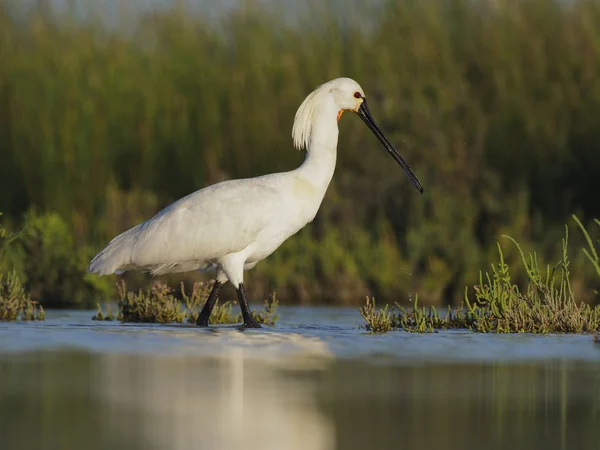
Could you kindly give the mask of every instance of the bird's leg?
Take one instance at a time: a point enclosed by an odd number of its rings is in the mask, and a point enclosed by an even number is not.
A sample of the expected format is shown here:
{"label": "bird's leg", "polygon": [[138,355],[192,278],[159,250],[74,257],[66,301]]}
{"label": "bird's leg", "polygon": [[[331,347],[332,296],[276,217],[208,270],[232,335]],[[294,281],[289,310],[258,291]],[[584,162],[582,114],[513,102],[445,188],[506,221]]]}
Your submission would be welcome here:
{"label": "bird's leg", "polygon": [[241,284],[240,282],[237,292],[238,297],[245,327],[250,328],[261,328],[261,325],[252,317],[250,309],[248,305],[245,290],[242,282]]}
{"label": "bird's leg", "polygon": [[197,326],[207,327],[208,325],[209,318],[214,307],[222,284],[218,279],[216,279],[214,285],[204,306],[196,321]]}

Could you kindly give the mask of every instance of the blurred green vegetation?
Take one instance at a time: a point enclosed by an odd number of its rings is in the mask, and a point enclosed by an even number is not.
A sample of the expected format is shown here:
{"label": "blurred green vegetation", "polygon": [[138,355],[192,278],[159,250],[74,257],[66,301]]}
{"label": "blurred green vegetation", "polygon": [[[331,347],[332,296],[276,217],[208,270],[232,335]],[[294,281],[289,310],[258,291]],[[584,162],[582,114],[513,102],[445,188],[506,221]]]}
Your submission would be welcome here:
{"label": "blurred green vegetation", "polygon": [[[600,190],[600,4],[592,0],[530,0],[526,1],[408,0],[390,1],[340,17],[335,3],[310,2],[293,20],[281,21],[277,12],[250,1],[231,10],[221,21],[210,21],[176,4],[171,9],[145,13],[126,26],[106,27],[100,20],[75,18],[74,11],[54,15],[41,7],[16,20],[6,3],[0,3],[0,204],[16,226],[31,207],[48,214],[32,239],[39,254],[26,245],[19,251],[34,253],[39,269],[22,272],[43,280],[41,297],[54,304],[89,302],[108,295],[104,282],[83,275],[80,287],[61,287],[72,274],[79,274],[84,261],[116,234],[145,219],[176,198],[225,178],[245,177],[294,168],[304,156],[292,149],[290,134],[295,109],[317,84],[338,76],[352,76],[365,88],[375,118],[424,183],[426,193],[420,197],[366,129],[353,117],[340,121],[339,167],[316,221],[249,274],[248,284],[255,293],[276,290],[285,301],[355,303],[370,294],[387,303],[417,291],[423,304],[460,303],[466,285],[473,285],[496,251],[495,242],[501,234],[510,234],[526,248],[535,247],[541,256],[550,258],[571,214],[576,213],[590,231],[591,217],[600,216],[597,194]],[[588,300],[598,281],[580,248],[586,243],[582,236],[573,236],[572,288],[577,297]],[[520,260],[514,248],[504,255],[508,264]],[[526,272],[512,273],[514,282],[526,283]]]}
{"label": "blurred green vegetation", "polygon": [[94,250],[88,245],[77,245],[73,238],[73,233],[69,225],[56,213],[40,214],[31,209],[25,215],[23,221],[24,228],[18,233],[18,238],[13,240],[4,250],[4,258],[0,259],[0,274],[4,272],[11,274],[23,284],[28,296],[37,302],[47,307],[62,308],[88,308],[94,306],[97,301],[108,298],[114,293],[114,286],[110,278],[101,278],[88,273],[86,269],[90,259],[94,254]]}

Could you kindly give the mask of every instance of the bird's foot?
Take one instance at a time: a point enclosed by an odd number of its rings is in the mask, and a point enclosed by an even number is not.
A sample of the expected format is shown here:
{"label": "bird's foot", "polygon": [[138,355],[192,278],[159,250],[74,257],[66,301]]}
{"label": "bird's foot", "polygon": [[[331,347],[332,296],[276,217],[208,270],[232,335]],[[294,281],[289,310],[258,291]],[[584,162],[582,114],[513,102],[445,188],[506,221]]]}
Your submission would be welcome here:
{"label": "bird's foot", "polygon": [[256,320],[252,319],[253,320],[245,321],[243,327],[246,328],[262,328],[261,326]]}

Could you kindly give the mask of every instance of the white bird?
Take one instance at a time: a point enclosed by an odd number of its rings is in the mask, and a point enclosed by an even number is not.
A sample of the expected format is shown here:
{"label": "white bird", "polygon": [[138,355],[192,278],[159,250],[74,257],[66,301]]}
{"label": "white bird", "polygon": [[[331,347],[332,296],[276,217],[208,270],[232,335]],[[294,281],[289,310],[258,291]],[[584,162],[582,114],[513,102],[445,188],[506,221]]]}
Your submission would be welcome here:
{"label": "white bird", "polygon": [[222,285],[229,280],[236,288],[245,327],[261,327],[251,315],[243,284],[243,272],[252,268],[275,251],[284,241],[296,233],[315,218],[335,169],[338,138],[338,121],[344,111],[356,112],[405,171],[415,187],[422,193],[423,189],[416,176],[379,129],[369,111],[363,90],[357,82],[348,78],[338,78],[318,86],[303,102],[296,113],[292,131],[294,146],[307,152],[304,162],[295,170],[245,179],[224,181],[194,192],[170,205],[148,220],[118,235],[91,261],[88,270],[99,275],[118,273],[134,269],[149,271],[154,275],[197,270],[216,270],[215,284],[197,320],[197,325],[206,326]]}

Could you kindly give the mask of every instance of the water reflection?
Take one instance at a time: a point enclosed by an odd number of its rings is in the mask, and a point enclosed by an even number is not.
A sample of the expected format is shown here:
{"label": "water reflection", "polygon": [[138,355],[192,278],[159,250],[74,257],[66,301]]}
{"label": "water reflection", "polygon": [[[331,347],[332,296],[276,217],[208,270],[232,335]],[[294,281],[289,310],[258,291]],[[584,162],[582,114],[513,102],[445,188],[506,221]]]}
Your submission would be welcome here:
{"label": "water reflection", "polygon": [[86,352],[54,351],[0,356],[0,425],[1,447],[8,449],[258,449],[361,449],[397,448],[412,449],[503,449],[597,449],[600,442],[600,366],[594,363],[552,362],[521,365],[493,364],[453,364],[379,365],[358,361],[341,361],[330,358],[257,358],[239,347],[219,356],[97,354]]}

